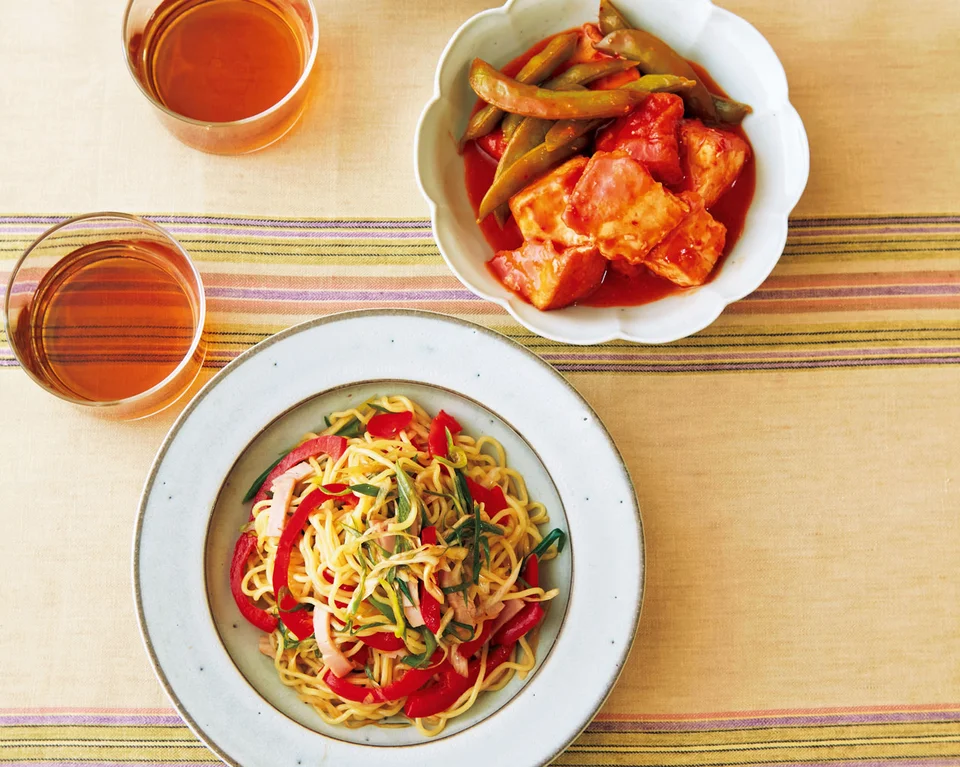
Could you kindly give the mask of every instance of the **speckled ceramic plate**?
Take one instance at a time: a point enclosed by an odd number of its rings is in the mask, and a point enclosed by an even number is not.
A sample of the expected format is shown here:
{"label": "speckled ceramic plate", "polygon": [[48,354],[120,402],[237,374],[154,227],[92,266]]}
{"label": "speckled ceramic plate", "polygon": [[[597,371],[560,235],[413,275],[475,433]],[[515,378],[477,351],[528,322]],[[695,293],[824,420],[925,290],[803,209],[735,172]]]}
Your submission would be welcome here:
{"label": "speckled ceramic plate", "polygon": [[[227,763],[245,767],[330,764],[427,765],[535,765],[548,763],[588,724],[618,677],[635,634],[642,598],[644,565],[641,522],[633,486],[614,444],[593,410],[559,374],[524,348],[486,329],[434,314],[398,310],[341,314],[312,321],[279,334],[236,359],[201,391],[170,430],[145,485],[134,541],[133,574],[140,627],[154,669],[176,708],[199,737]],[[544,580],[561,591],[541,629],[535,670],[497,692],[484,694],[476,706],[434,739],[425,738],[414,728],[348,728],[327,725],[276,678],[272,663],[257,651],[258,631],[243,621],[229,593],[228,567],[237,532],[249,512],[241,496],[263,467],[329,413],[377,394],[406,393],[430,411],[450,411],[470,434],[490,433],[505,445],[510,463],[525,476],[531,496],[546,503],[553,525],[566,529],[570,543],[564,554],[544,567]]]}

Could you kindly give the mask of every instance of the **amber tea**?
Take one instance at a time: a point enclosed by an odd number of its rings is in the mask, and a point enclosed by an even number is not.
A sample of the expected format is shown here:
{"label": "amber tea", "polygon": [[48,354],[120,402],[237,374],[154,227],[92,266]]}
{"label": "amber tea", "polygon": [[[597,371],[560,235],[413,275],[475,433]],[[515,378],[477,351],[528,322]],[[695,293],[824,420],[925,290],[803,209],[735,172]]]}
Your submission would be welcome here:
{"label": "amber tea", "polygon": [[126,25],[129,64],[145,93],[161,108],[164,121],[184,142],[208,151],[228,153],[251,151],[273,142],[293,126],[304,107],[309,89],[308,78],[303,75],[311,69],[315,56],[316,24],[310,0],[145,0],[131,0]]}
{"label": "amber tea", "polygon": [[[164,241],[160,228],[131,216],[129,221],[110,213],[101,240],[96,216],[68,222],[34,244],[15,269],[8,297],[7,318],[11,344],[24,368],[44,387],[70,401],[86,404],[119,406],[119,417],[136,417],[154,412],[175,399],[195,378],[205,354],[201,336],[204,311],[200,278],[177,243]],[[111,237],[111,228],[120,235]]]}

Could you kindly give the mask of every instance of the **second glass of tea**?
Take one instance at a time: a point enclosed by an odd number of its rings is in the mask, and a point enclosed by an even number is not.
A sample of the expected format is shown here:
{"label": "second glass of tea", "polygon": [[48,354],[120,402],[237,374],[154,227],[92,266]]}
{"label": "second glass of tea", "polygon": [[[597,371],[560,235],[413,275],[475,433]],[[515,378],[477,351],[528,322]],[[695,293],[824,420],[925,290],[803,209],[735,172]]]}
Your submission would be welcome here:
{"label": "second glass of tea", "polygon": [[191,147],[215,154],[241,154],[259,150],[282,138],[296,123],[307,106],[317,54],[318,22],[313,0],[130,0],[124,17],[123,32],[127,63],[135,81],[156,109],[161,120],[176,137]]}
{"label": "second glass of tea", "polygon": [[186,252],[165,230],[140,217],[119,213],[97,213],[69,219],[47,231],[28,248],[13,269],[6,293],[4,316],[8,341],[25,372],[47,391],[71,403],[87,407],[113,418],[128,420],[155,414],[177,400],[197,378],[205,357],[206,345],[204,337],[205,301],[201,278]]}

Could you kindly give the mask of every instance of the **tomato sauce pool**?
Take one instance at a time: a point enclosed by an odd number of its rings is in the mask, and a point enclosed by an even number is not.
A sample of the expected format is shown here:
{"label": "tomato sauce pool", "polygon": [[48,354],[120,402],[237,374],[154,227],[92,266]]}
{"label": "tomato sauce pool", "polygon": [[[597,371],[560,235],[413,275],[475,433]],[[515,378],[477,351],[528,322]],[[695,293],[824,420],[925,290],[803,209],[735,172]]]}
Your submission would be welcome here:
{"label": "tomato sauce pool", "polygon": [[[646,270],[637,276],[630,276],[608,269],[601,286],[577,304],[600,307],[641,305],[687,290]],[[708,211],[727,228],[724,251],[708,278],[707,283],[717,276],[726,257],[742,234],[745,218],[755,192],[756,174],[754,157],[752,153],[736,182]],[[480,203],[493,181],[498,162],[471,141],[467,143],[463,155],[468,198],[476,214]],[[487,216],[479,225],[483,234],[493,251],[519,249],[524,239],[511,216],[502,231],[492,216]],[[508,76],[515,76],[527,61],[542,50],[553,37],[547,37],[503,67],[501,71]],[[710,92],[723,96],[727,95],[704,68],[693,62],[689,62]],[[726,126],[725,128],[749,141],[740,126]],[[473,111],[482,108],[483,102],[479,100]]]}

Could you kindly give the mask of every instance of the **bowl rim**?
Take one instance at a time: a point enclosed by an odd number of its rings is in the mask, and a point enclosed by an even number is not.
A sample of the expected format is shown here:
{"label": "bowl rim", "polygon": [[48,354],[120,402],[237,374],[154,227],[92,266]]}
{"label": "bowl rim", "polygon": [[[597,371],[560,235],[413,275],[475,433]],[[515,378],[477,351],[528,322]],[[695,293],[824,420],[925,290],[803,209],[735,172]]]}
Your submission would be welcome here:
{"label": "bowl rim", "polygon": [[[767,244],[776,257],[769,259],[769,268],[757,270],[754,279],[746,279],[731,292],[720,292],[712,280],[687,295],[705,292],[712,304],[696,321],[683,326],[679,333],[668,329],[664,332],[628,330],[617,316],[639,306],[609,307],[566,307],[548,312],[537,310],[509,289],[492,294],[469,281],[458,266],[459,260],[448,253],[440,232],[441,210],[450,207],[433,198],[427,190],[421,158],[432,113],[448,98],[441,87],[441,77],[450,56],[468,30],[486,18],[496,16],[509,17],[515,8],[538,0],[507,0],[503,5],[479,12],[462,23],[448,41],[439,57],[433,80],[433,91],[418,119],[413,141],[413,163],[417,185],[430,210],[431,230],[439,251],[448,267],[462,284],[477,296],[500,306],[517,322],[539,336],[562,343],[589,345],[618,340],[648,344],[664,344],[685,338],[712,324],[726,307],[755,291],[770,275],[778,263],[787,240],[789,215],[801,198],[809,178],[810,163],[809,142],[801,117],[790,101],[787,80],[783,65],[769,41],[746,19],[707,0],[697,0],[697,4],[707,13],[707,18],[714,15],[739,27],[770,54],[784,85],[783,102],[777,108],[777,123],[790,124],[795,128],[796,146],[792,147],[791,157],[798,163],[794,187],[785,195],[783,208],[767,215],[766,219],[777,225],[777,235]],[[530,319],[568,310],[573,308],[584,309],[615,321],[610,329],[601,328],[591,331],[582,325],[583,333],[573,336],[552,330],[552,322],[542,323]]]}
{"label": "bowl rim", "polygon": [[[629,621],[630,630],[619,649],[615,665],[609,669],[608,681],[601,695],[587,708],[575,731],[570,727],[553,752],[540,763],[547,764],[559,754],[588,726],[612,691],[624,668],[635,639],[644,601],[646,581],[646,546],[639,500],[627,467],[609,432],[593,408],[561,374],[519,343],[485,327],[434,312],[403,309],[372,309],[337,313],[307,321],[282,331],[240,355],[209,381],[191,401],[171,427],[157,453],[145,482],[138,507],[131,557],[132,584],[139,631],[154,672],[166,694],[189,728],[226,764],[239,765],[235,758],[229,755],[192,715],[175,690],[161,663],[151,638],[143,598],[141,579],[141,545],[145,517],[164,458],[183,427],[192,414],[226,376],[253,357],[292,336],[329,323],[367,317],[401,317],[419,318],[453,324],[487,336],[500,343],[504,342],[527,357],[566,389],[590,417],[591,425],[609,449],[628,488],[630,511],[637,530],[636,552],[639,564],[635,587],[637,596]],[[399,751],[394,747],[373,751],[371,746],[336,740],[338,747],[368,755]],[[411,745],[415,748],[429,748],[434,744],[471,733],[495,717],[489,716],[451,737]],[[327,737],[292,720],[271,706],[272,711],[319,741],[331,741]],[[573,604],[577,578],[571,575],[571,592],[564,627]],[[508,703],[516,702],[525,697],[531,688],[525,685]],[[220,642],[221,661],[233,667],[232,661]],[[501,411],[480,399],[479,403],[502,419]],[[554,643],[554,649],[561,647],[565,631],[559,631]],[[524,439],[529,438],[507,418],[506,423]],[[437,386],[436,382],[421,380],[426,386]],[[206,526],[211,508],[203,517]],[[455,391],[462,396],[472,397],[467,392]],[[203,611],[210,609],[208,602],[204,601]],[[430,756],[426,751],[420,751],[421,756]]]}

